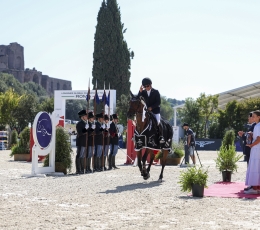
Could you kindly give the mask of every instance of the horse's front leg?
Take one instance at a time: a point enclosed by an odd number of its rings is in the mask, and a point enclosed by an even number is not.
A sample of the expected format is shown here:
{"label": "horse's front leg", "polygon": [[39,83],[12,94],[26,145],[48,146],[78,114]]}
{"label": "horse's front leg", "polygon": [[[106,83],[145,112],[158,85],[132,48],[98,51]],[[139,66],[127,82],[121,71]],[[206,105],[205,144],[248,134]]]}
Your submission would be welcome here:
{"label": "horse's front leg", "polygon": [[149,165],[147,169],[148,174],[150,171],[151,166],[154,160],[155,154],[154,156],[154,152],[151,150],[149,150],[150,154],[150,160]]}
{"label": "horse's front leg", "polygon": [[143,168],[143,177],[146,181],[150,176],[148,169],[146,168],[146,164],[148,153],[149,155],[149,151],[147,148],[142,158]]}
{"label": "horse's front leg", "polygon": [[163,154],[163,156],[161,161],[162,169],[161,167],[161,172],[159,177],[159,181],[162,182],[163,176],[164,166],[165,168],[166,163],[166,159],[168,155],[168,152],[170,151],[166,150],[162,150]]}
{"label": "horse's front leg", "polygon": [[142,159],[141,149],[140,151],[136,151],[137,157],[137,161],[139,169],[141,173],[141,176],[143,176],[142,168],[141,157]]}

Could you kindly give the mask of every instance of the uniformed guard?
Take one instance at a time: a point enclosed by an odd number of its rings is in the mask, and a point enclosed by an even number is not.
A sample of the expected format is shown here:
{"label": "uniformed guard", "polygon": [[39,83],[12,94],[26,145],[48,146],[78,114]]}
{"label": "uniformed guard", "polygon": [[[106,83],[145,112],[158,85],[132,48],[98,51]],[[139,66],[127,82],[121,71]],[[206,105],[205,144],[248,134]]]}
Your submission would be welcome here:
{"label": "uniformed guard", "polygon": [[161,118],[160,113],[160,109],[161,99],[159,91],[153,88],[152,87],[152,82],[150,78],[145,78],[142,80],[142,84],[139,90],[138,95],[144,97],[147,107],[148,110],[152,112],[155,116],[156,117],[159,134],[159,140],[161,144],[165,142],[163,135],[163,129],[162,125],[160,121]]}
{"label": "uniformed guard", "polygon": [[89,127],[88,122],[88,115],[86,114],[86,110],[82,110],[78,113],[80,120],[76,126],[77,133],[76,142],[77,151],[76,160],[76,174],[84,174],[84,163],[86,154],[87,146],[88,131]]}
{"label": "uniformed guard", "polygon": [[103,132],[105,124],[103,124],[104,119],[103,117],[103,113],[99,113],[101,114],[96,114],[96,116],[95,116],[97,120],[96,124],[95,133],[95,152],[94,159],[95,161],[94,166],[95,164],[94,170],[98,172],[101,172],[102,170],[102,160],[103,144]]}
{"label": "uniformed guard", "polygon": [[[94,144],[95,126],[94,115],[92,111],[88,113],[89,128],[88,133],[88,151],[86,168],[87,173],[91,173],[92,172],[91,167],[91,158],[92,160],[93,162],[94,147],[95,146]],[[92,161],[92,168],[94,168],[93,165],[94,161],[93,163]]]}
{"label": "uniformed guard", "polygon": [[[103,148],[104,150],[104,170],[107,170],[106,165],[106,161],[108,154],[110,142],[110,137],[109,133],[110,123],[109,118],[107,114],[104,115],[104,120],[105,128],[103,132],[104,140],[104,144],[103,142],[104,146]],[[112,164],[111,167],[112,169]]]}
{"label": "uniformed guard", "polygon": [[118,119],[118,118],[117,114],[113,114],[111,117],[112,121],[110,125],[109,134],[110,132],[110,146],[109,163],[109,170],[113,169],[111,168],[118,169],[119,169],[115,164],[115,158],[118,151],[118,147],[119,139],[118,135],[119,131],[117,127]]}

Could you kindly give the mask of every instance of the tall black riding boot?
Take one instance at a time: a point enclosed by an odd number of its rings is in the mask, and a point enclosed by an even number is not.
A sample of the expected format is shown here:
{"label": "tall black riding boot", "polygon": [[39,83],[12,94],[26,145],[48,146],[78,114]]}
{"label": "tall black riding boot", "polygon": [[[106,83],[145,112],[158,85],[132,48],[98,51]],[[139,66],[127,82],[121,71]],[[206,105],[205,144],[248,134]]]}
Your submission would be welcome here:
{"label": "tall black riding boot", "polygon": [[115,169],[119,169],[115,164],[115,156],[112,156],[112,167]]}
{"label": "tall black riding boot", "polygon": [[106,162],[107,158],[105,155],[104,160],[104,171],[108,170],[107,169],[106,166]]}
{"label": "tall black riding boot", "polygon": [[75,160],[76,168],[76,174],[79,174],[81,170],[80,167],[80,158],[76,158]]}
{"label": "tall black riding boot", "polygon": [[87,158],[87,166],[88,170],[87,171],[88,173],[92,173],[91,166],[91,158]]}
{"label": "tall black riding boot", "polygon": [[159,132],[159,140],[161,144],[165,143],[165,141],[163,135],[163,128],[161,122],[158,126]]}
{"label": "tall black riding boot", "polygon": [[93,172],[95,172],[97,168],[97,158],[98,157],[94,156],[94,165]]}
{"label": "tall black riding boot", "polygon": [[101,172],[103,170],[100,170],[101,164],[101,159],[102,158],[98,157],[96,159],[96,170],[97,172]]}
{"label": "tall black riding boot", "polygon": [[79,158],[80,160],[80,174],[84,174],[84,158]]}
{"label": "tall black riding boot", "polygon": [[108,167],[109,165],[108,170],[110,170],[112,169],[112,154],[109,154],[108,159],[108,165],[109,163]]}

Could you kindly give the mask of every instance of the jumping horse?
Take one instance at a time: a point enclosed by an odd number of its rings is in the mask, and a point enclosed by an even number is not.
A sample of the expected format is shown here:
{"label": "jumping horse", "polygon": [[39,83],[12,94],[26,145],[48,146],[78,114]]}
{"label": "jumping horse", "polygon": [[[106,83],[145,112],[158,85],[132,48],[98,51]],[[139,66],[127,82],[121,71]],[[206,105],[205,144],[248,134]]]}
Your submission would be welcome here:
{"label": "jumping horse", "polygon": [[[144,180],[147,180],[150,176],[150,169],[153,162],[155,156],[153,150],[161,150],[163,155],[161,161],[161,172],[159,177],[159,181],[162,182],[164,168],[166,163],[166,159],[168,154],[171,149],[172,143],[173,131],[171,126],[168,121],[161,118],[160,121],[163,127],[163,134],[165,143],[161,144],[159,141],[159,136],[156,118],[155,117],[152,112],[148,111],[144,98],[141,95],[140,97],[133,95],[131,91],[131,98],[129,102],[129,108],[126,116],[130,119],[134,117],[136,124],[134,134],[135,150],[137,154],[138,164],[141,174]],[[148,166],[146,169],[146,162],[148,154],[150,154],[150,161]],[[142,157],[142,149],[146,149],[144,154]]]}

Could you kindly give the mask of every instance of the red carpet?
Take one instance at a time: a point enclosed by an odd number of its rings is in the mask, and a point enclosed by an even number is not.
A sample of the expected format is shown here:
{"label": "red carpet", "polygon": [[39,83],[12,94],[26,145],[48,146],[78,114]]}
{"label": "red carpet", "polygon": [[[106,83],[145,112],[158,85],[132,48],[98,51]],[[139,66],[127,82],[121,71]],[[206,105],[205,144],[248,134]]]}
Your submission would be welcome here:
{"label": "red carpet", "polygon": [[204,196],[219,197],[226,197],[239,198],[258,199],[260,198],[260,194],[244,194],[244,188],[246,187],[244,182],[218,182],[216,183],[211,185],[204,189]]}

